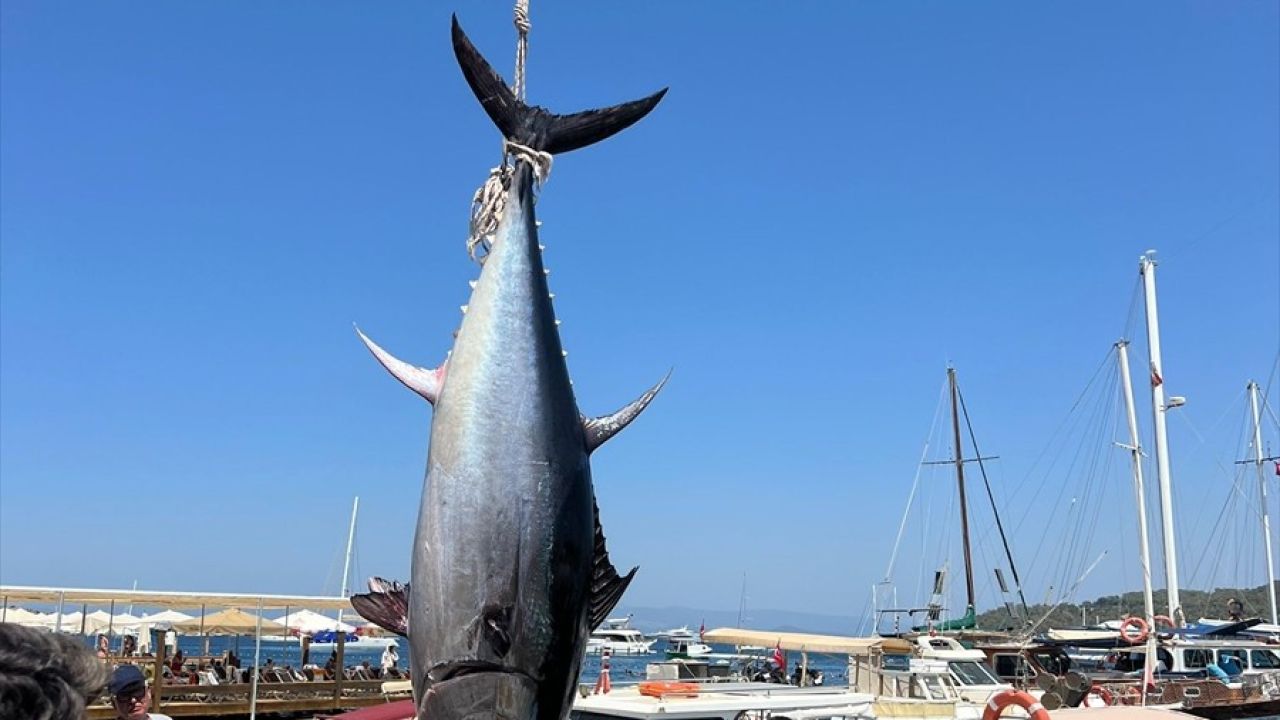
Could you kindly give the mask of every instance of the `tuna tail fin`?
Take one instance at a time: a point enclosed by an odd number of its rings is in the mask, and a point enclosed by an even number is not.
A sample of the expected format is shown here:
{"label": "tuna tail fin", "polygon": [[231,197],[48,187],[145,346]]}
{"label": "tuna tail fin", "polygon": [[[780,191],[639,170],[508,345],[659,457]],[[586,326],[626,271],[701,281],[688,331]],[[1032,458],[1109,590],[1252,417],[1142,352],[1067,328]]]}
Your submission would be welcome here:
{"label": "tuna tail fin", "polygon": [[362,341],[382,366],[404,385],[435,405],[443,383],[447,361],[434,370],[415,366],[397,359],[366,336],[357,327],[356,331]]}
{"label": "tuna tail fin", "polygon": [[469,85],[491,119],[505,138],[540,151],[556,154],[571,151],[608,138],[640,120],[654,108],[666,93],[666,88],[642,99],[602,109],[590,110],[568,115],[556,115],[540,107],[527,105],[516,97],[509,87],[469,40],[454,14],[452,22],[452,39],[455,55]]}
{"label": "tuna tail fin", "polygon": [[662,379],[638,398],[614,413],[596,418],[583,418],[583,426],[587,450],[589,454],[628,425],[643,412],[669,379],[672,371],[668,372]]}
{"label": "tuna tail fin", "polygon": [[389,581],[376,577],[369,580],[370,593],[356,594],[351,597],[351,602],[355,610],[364,618],[391,632],[404,636],[408,636],[408,594],[411,586],[395,581]]}
{"label": "tuna tail fin", "polygon": [[599,508],[593,495],[593,508],[595,515],[595,545],[588,611],[589,630],[593,630],[602,624],[617,604],[639,568],[633,567],[626,576],[620,576],[609,559],[602,526],[599,517]]}

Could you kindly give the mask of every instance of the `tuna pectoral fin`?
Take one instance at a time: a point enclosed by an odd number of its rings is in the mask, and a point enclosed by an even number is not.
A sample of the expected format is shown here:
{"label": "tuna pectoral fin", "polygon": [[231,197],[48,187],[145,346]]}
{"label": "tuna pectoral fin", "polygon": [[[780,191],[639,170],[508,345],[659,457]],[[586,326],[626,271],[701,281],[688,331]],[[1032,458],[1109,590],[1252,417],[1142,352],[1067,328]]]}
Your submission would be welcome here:
{"label": "tuna pectoral fin", "polygon": [[639,100],[602,109],[586,111],[564,116],[553,114],[539,107],[526,105],[517,98],[502,78],[490,65],[469,40],[454,15],[452,23],[452,40],[456,58],[469,85],[491,119],[507,139],[553,154],[571,151],[603,140],[639,121],[655,107],[665,94],[665,89]]}
{"label": "tuna pectoral fin", "polygon": [[602,527],[600,522],[598,505],[593,498],[593,505],[595,513],[595,532],[593,572],[589,602],[589,628],[594,629],[602,624],[615,607],[637,571],[639,567],[632,568],[626,576],[619,576],[616,569],[609,559]]}
{"label": "tuna pectoral fin", "polygon": [[410,586],[396,581],[388,581],[381,578],[370,578],[369,583],[370,592],[352,596],[351,601],[354,608],[362,617],[391,632],[404,636],[408,635],[408,595]]}
{"label": "tuna pectoral fin", "polygon": [[433,404],[436,402],[443,383],[445,372],[445,363],[433,370],[419,367],[403,362],[384,350],[361,332],[357,326],[356,332],[366,346],[382,366],[407,387]]}
{"label": "tuna pectoral fin", "polygon": [[585,440],[588,453],[592,452],[606,441],[618,433],[637,417],[649,404],[670,378],[670,370],[664,378],[634,401],[612,414],[596,418],[583,418]]}

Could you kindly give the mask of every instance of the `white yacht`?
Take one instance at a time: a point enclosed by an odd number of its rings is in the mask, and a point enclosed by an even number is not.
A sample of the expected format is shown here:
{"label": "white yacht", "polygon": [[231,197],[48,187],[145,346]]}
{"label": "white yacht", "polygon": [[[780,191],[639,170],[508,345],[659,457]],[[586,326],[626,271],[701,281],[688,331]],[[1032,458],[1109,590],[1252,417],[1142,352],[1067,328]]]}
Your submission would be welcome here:
{"label": "white yacht", "polygon": [[668,639],[664,652],[667,658],[698,658],[711,656],[714,650],[708,645],[693,638],[673,638]]}
{"label": "white yacht", "polygon": [[619,619],[607,619],[602,626],[593,631],[588,640],[586,650],[587,654],[601,654],[606,648],[613,655],[646,655],[652,652],[653,640],[648,640],[639,630],[629,627],[629,617]]}

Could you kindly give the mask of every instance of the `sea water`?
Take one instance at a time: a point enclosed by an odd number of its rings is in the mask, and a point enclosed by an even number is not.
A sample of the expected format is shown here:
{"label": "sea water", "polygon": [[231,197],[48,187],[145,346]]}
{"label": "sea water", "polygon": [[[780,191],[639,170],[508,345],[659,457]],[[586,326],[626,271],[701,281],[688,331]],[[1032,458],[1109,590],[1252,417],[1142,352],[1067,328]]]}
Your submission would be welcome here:
{"label": "sea water", "polygon": [[[610,680],[615,685],[633,684],[645,680],[647,664],[666,659],[664,654],[660,651],[644,655],[614,655],[610,657]],[[302,654],[299,640],[287,641],[262,641],[259,652],[261,666],[270,658],[276,666],[302,667]],[[209,655],[220,656],[228,650],[234,651],[245,669],[254,665],[255,643],[253,637],[211,636],[209,640]],[[808,668],[823,672],[825,685],[844,685],[848,661],[844,656],[810,655]],[[374,669],[380,667],[382,648],[347,646],[344,650],[344,665],[356,666],[367,660]],[[583,658],[579,683],[594,685],[600,674],[601,656],[592,654]],[[204,639],[196,636],[180,636],[178,642],[184,656],[203,655]],[[406,669],[411,656],[407,639],[399,638],[398,642],[399,668]],[[326,649],[311,649],[309,663],[323,666],[333,651]],[[788,673],[792,672],[800,659],[797,653],[788,653]],[[733,653],[733,647],[712,646],[716,653]]]}

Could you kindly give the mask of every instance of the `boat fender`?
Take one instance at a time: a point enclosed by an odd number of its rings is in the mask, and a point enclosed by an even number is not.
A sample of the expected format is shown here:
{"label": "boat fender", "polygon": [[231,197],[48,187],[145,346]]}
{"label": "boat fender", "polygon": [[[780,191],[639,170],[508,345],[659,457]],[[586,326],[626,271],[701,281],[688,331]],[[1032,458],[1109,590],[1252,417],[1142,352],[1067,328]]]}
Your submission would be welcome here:
{"label": "boat fender", "polygon": [[[1130,616],[1122,621],[1119,630],[1121,638],[1130,644],[1140,644],[1146,641],[1149,634],[1150,628],[1146,621],[1142,617]],[[1128,628],[1134,628],[1137,634],[1132,634],[1128,632]]]}
{"label": "boat fender", "polygon": [[987,702],[983,713],[982,720],[997,720],[1006,708],[1015,705],[1025,710],[1030,720],[1050,720],[1049,713],[1040,702],[1027,693],[1010,689],[996,694]]}

